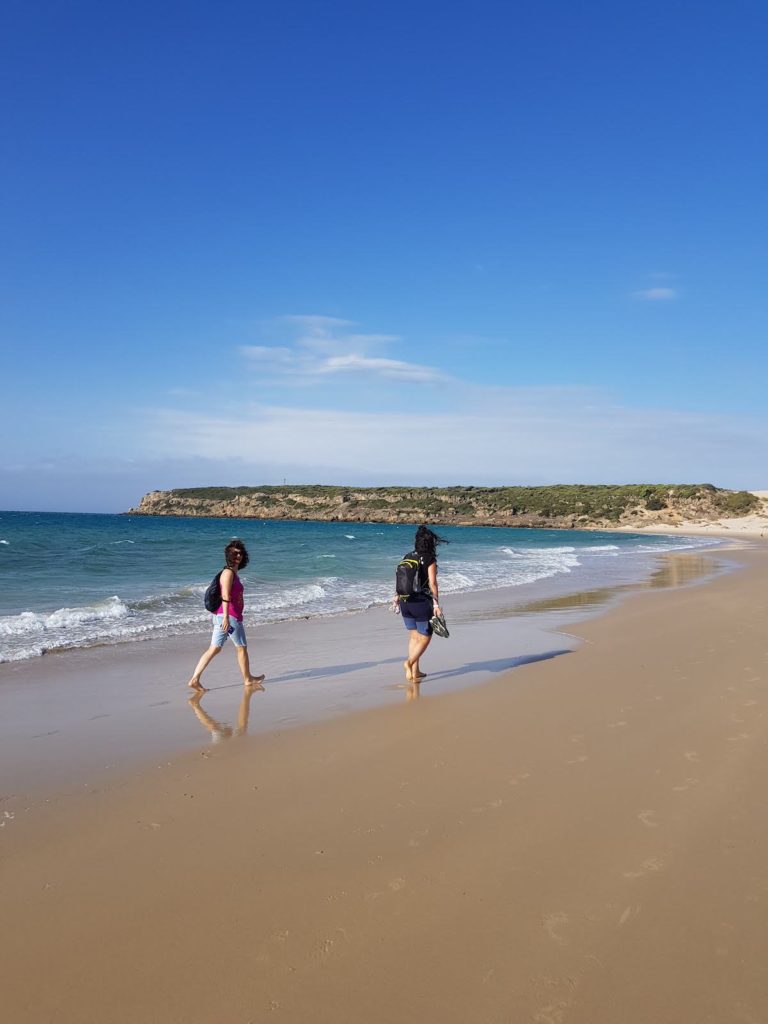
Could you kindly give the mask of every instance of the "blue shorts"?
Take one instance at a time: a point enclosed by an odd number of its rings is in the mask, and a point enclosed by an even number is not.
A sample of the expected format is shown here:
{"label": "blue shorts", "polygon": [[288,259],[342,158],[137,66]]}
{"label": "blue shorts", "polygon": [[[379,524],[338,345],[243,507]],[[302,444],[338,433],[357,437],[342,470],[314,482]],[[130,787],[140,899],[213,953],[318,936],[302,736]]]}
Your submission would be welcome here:
{"label": "blue shorts", "polygon": [[247,642],[243,622],[230,616],[229,621],[229,634],[225,633],[221,627],[223,619],[223,615],[215,615],[213,618],[213,630],[211,646],[222,647],[228,635],[231,636],[232,640],[236,647],[247,648]]}
{"label": "blue shorts", "polygon": [[402,620],[406,629],[415,631],[424,636],[431,636],[433,631],[429,621],[433,613],[432,601],[412,601],[402,601],[400,607]]}

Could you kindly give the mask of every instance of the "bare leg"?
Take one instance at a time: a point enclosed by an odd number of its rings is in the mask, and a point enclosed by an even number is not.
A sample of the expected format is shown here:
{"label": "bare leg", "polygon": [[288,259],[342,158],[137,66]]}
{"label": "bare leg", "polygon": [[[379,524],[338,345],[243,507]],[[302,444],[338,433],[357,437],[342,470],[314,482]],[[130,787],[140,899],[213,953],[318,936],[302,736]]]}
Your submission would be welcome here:
{"label": "bare leg", "polygon": [[248,651],[247,647],[236,647],[238,661],[245,686],[255,686],[263,682],[265,675],[254,676],[251,674]]}
{"label": "bare leg", "polygon": [[430,644],[431,636],[425,636],[412,629],[409,633],[409,640],[408,657],[404,665],[406,672],[406,678],[410,681],[414,680],[418,681],[422,676],[419,666],[419,659]]}
{"label": "bare leg", "polygon": [[211,646],[202,655],[188,684],[189,687],[202,692],[206,689],[200,682],[200,677],[212,659],[220,652],[221,648],[216,646]]}

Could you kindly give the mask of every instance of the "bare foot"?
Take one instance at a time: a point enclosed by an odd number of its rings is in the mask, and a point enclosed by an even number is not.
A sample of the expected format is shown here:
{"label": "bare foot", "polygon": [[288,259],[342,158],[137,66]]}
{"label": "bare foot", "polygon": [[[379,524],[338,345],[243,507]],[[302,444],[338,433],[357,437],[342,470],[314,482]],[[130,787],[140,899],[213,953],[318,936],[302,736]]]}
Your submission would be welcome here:
{"label": "bare foot", "polygon": [[244,685],[247,689],[256,689],[262,691],[266,688],[262,685],[265,678],[264,674],[255,677],[251,675]]}
{"label": "bare foot", "polygon": [[427,677],[427,674],[422,672],[420,670],[413,674],[414,680],[418,682]]}
{"label": "bare foot", "polygon": [[193,676],[188,683],[188,687],[199,692],[199,693],[208,692],[207,688],[203,687],[202,683],[200,681],[199,677],[195,677]]}
{"label": "bare foot", "polygon": [[406,681],[410,683],[413,681],[412,670],[411,666],[407,660],[403,662],[405,673]]}

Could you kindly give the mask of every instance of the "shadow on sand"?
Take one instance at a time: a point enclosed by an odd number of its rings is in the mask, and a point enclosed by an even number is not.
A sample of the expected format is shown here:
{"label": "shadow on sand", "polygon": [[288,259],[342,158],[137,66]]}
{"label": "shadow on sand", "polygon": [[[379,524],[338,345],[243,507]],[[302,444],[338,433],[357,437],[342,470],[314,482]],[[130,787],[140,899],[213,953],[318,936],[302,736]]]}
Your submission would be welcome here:
{"label": "shadow on sand", "polygon": [[551,651],[510,658],[504,658],[481,661],[469,662],[451,669],[439,670],[429,673],[430,681],[453,678],[476,672],[485,672],[498,673],[527,664],[548,660],[574,652],[570,649],[559,649]]}
{"label": "shadow on sand", "polygon": [[269,681],[273,683],[280,681],[284,682],[336,676],[392,664],[402,664],[402,656],[376,661],[366,661],[344,664],[318,666],[317,668],[310,668],[270,677]]}
{"label": "shadow on sand", "polygon": [[[527,664],[550,659],[566,654],[572,653],[572,649],[559,649],[551,651],[515,657],[469,662],[453,668],[430,672],[429,676],[432,681],[454,678],[478,672],[500,673]],[[299,670],[268,677],[269,684],[315,679],[330,678],[377,667],[391,665],[402,666],[402,659],[397,657],[374,661],[363,661],[344,664],[334,664]],[[213,690],[233,688],[242,688],[240,683],[209,688]]]}

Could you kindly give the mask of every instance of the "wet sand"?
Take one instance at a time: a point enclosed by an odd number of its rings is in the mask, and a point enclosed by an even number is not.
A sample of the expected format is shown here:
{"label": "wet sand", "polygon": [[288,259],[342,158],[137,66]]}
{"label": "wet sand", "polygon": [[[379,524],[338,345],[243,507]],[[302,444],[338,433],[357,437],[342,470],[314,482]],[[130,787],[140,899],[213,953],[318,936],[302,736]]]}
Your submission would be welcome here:
{"label": "wet sand", "polygon": [[[287,729],[369,707],[399,703],[403,698],[406,635],[399,618],[383,607],[361,613],[273,623],[250,631],[250,654],[255,672],[267,672],[267,697],[248,704],[248,716],[239,702],[242,685],[231,645],[211,664],[203,679],[210,691],[199,704],[187,706],[187,680],[208,640],[208,625],[202,615],[200,635],[67,651],[24,662],[0,665],[0,795],[17,803],[68,787],[99,786],[130,771],[227,739],[236,731],[258,734]],[[568,630],[568,623],[594,614],[636,590],[682,586],[714,576],[728,564],[727,549],[701,553],[680,552],[658,558],[658,567],[647,580],[573,592],[567,575],[513,588],[448,596],[447,605],[451,640],[435,638],[426,659],[430,680],[424,695],[442,694],[487,681],[524,663],[568,654],[579,642]]]}
{"label": "wet sand", "polygon": [[[768,975],[764,954],[768,900],[768,838],[764,810],[768,755],[768,546],[728,553],[745,567],[704,585],[634,594],[616,606],[608,596],[604,614],[571,627],[584,641],[573,651],[493,673],[469,688],[451,689],[449,658],[463,667],[489,660],[493,652],[433,641],[436,671],[418,689],[391,689],[392,702],[289,728],[253,729],[272,693],[252,695],[244,730],[242,693],[236,685],[203,697],[202,706],[217,723],[224,718],[213,698],[223,701],[232,735],[114,777],[98,772],[88,785],[25,801],[3,785],[0,892],[5,939],[0,971],[6,1019],[27,1022],[338,1022],[516,1022],[598,1024],[696,1021],[753,1022],[768,1020]],[[478,625],[477,639],[510,626],[504,616]],[[212,731],[189,707],[189,729]],[[564,627],[576,613],[567,603],[557,611]]]}

